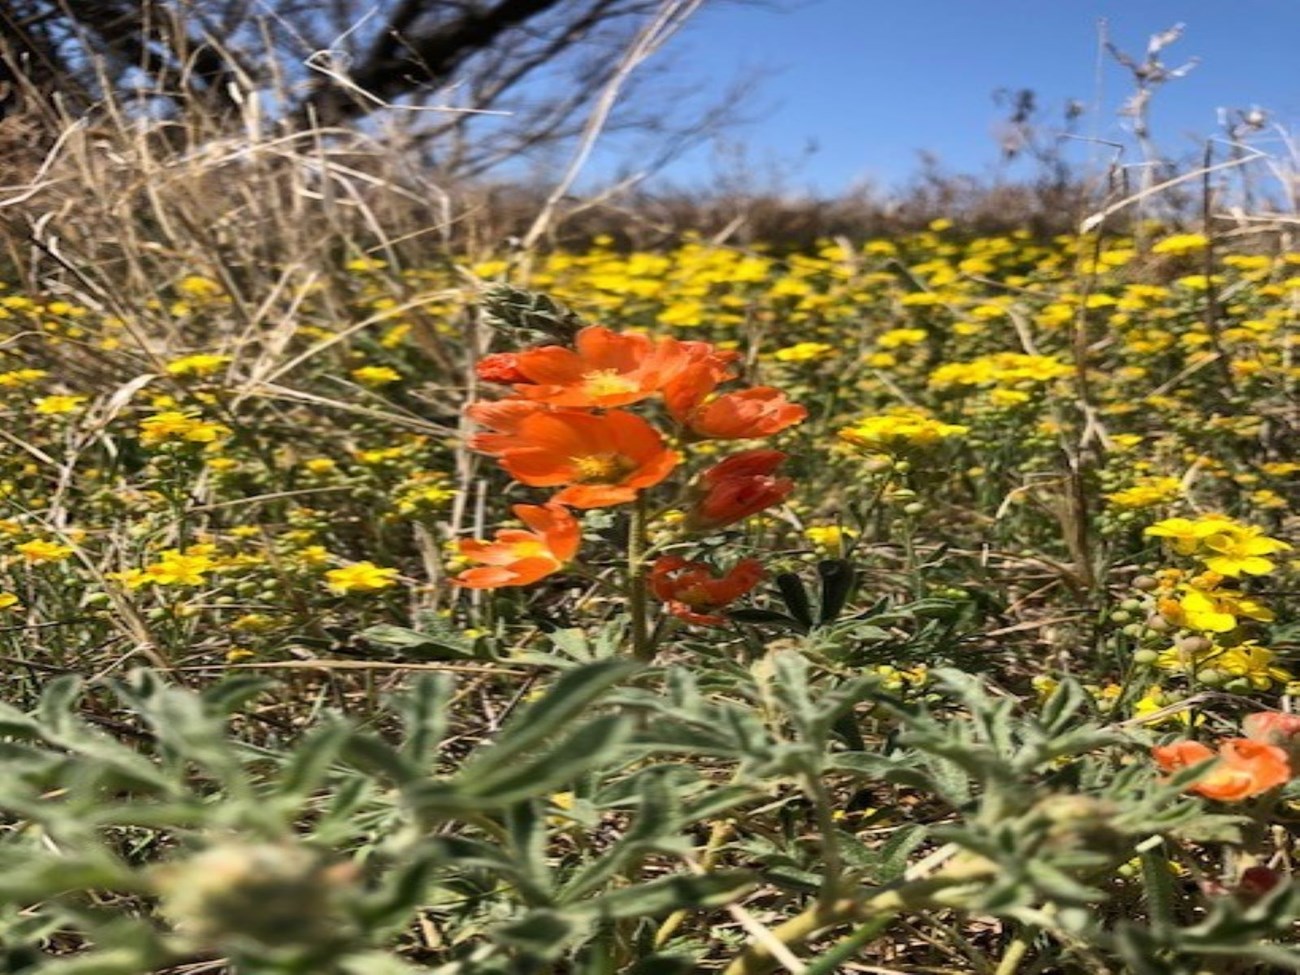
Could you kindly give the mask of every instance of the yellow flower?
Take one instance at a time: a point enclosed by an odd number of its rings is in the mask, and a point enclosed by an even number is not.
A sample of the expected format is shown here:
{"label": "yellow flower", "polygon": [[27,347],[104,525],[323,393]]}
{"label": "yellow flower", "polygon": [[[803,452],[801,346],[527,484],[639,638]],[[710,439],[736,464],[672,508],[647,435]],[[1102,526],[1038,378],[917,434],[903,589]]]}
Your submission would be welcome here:
{"label": "yellow flower", "polygon": [[364,366],[352,370],[351,375],[358,382],[364,385],[376,387],[400,381],[403,376],[395,370],[386,366]]}
{"label": "yellow flower", "polygon": [[1198,233],[1190,233],[1188,234],[1175,234],[1156,243],[1152,248],[1152,254],[1169,255],[1181,255],[1205,249],[1209,242],[1207,237]]}
{"label": "yellow flower", "polygon": [[805,527],[804,536],[817,548],[838,556],[842,550],[845,539],[853,537],[857,532],[838,525],[814,526]]}
{"label": "yellow flower", "polygon": [[59,415],[79,411],[88,398],[84,395],[68,394],[66,395],[51,395],[40,398],[34,401],[33,406],[36,413],[44,415]]}
{"label": "yellow flower", "polygon": [[815,361],[835,355],[836,351],[835,347],[826,343],[812,342],[800,342],[795,345],[780,349],[774,353],[774,358],[783,362],[802,362]]}
{"label": "yellow flower", "polygon": [[213,443],[229,435],[230,430],[222,424],[212,421],[206,421],[179,411],[165,411],[146,418],[140,422],[140,442],[147,447],[170,443]]}
{"label": "yellow flower", "polygon": [[304,466],[307,471],[313,475],[320,476],[334,472],[337,468],[337,464],[333,459],[321,457],[319,458],[312,458],[305,461]]}
{"label": "yellow flower", "polygon": [[915,409],[903,408],[889,414],[867,417],[855,425],[841,429],[838,433],[840,439],[857,447],[877,453],[895,453],[909,449],[933,447],[948,439],[962,436],[968,432],[968,427],[956,424],[950,424],[934,419]]}
{"label": "yellow flower", "polygon": [[1205,632],[1226,633],[1236,628],[1241,617],[1266,622],[1276,619],[1274,613],[1260,602],[1240,592],[1232,590],[1206,589],[1189,585],[1182,587],[1185,593],[1178,602],[1179,612],[1175,619],[1189,628]]}
{"label": "yellow flower", "polygon": [[223,295],[222,287],[218,282],[200,275],[189,275],[179,280],[176,285],[176,290],[187,297],[195,299],[213,299]]}
{"label": "yellow flower", "polygon": [[16,551],[20,553],[28,563],[33,565],[63,561],[69,557],[74,551],[72,547],[59,543],[36,539],[16,545]]}
{"label": "yellow flower", "polygon": [[1177,647],[1161,652],[1156,665],[1168,671],[1193,675],[1203,671],[1212,670],[1229,679],[1244,678],[1256,690],[1268,690],[1275,684],[1286,684],[1294,678],[1290,672],[1274,663],[1275,653],[1251,640],[1234,646],[1224,647],[1212,644],[1204,649],[1190,652]]}
{"label": "yellow flower", "polygon": [[373,592],[387,588],[394,584],[397,574],[397,569],[377,566],[368,560],[344,567],[330,570],[326,573],[326,580],[329,588],[339,594]]}
{"label": "yellow flower", "polygon": [[168,374],[177,377],[203,377],[213,374],[231,361],[231,357],[227,355],[209,354],[195,354],[178,359],[166,364],[165,369]]}
{"label": "yellow flower", "polygon": [[906,346],[913,346],[923,343],[929,334],[925,330],[918,328],[896,328],[884,332],[877,341],[877,345],[883,349],[895,349]]}
{"label": "yellow flower", "polygon": [[206,573],[213,569],[214,561],[204,553],[193,554],[179,550],[169,550],[164,552],[158,562],[145,567],[144,571],[149,581],[159,585],[190,586],[198,586],[204,583]]}
{"label": "yellow flower", "polygon": [[290,559],[306,567],[317,567],[327,564],[331,558],[330,554],[324,545],[312,544],[303,547],[292,553]]}
{"label": "yellow flower", "polygon": [[0,610],[13,610],[17,611],[23,608],[17,595],[7,592],[0,592]]}
{"label": "yellow flower", "polygon": [[1289,550],[1291,546],[1284,542],[1264,535],[1263,530],[1255,526],[1245,526],[1233,525],[1231,530],[1215,533],[1205,538],[1203,545],[1210,552],[1201,556],[1207,568],[1224,576],[1237,577],[1244,573],[1250,575],[1263,575],[1273,571],[1276,567],[1274,562],[1263,556]]}
{"label": "yellow flower", "polygon": [[398,512],[405,515],[411,515],[440,509],[456,496],[456,490],[451,487],[446,474],[438,471],[421,471],[414,474],[395,489],[394,506]]}
{"label": "yellow flower", "polygon": [[27,385],[38,381],[48,375],[47,371],[40,369],[19,369],[0,373],[0,387],[13,387]]}
{"label": "yellow flower", "polygon": [[1230,530],[1235,522],[1223,515],[1203,515],[1194,520],[1179,517],[1162,520],[1146,528],[1143,534],[1153,537],[1166,538],[1171,540],[1177,553],[1190,556],[1201,548],[1205,539],[1214,534]]}
{"label": "yellow flower", "polygon": [[1109,493],[1104,496],[1113,506],[1122,510],[1136,510],[1171,503],[1178,500],[1182,494],[1182,486],[1179,478],[1164,476],[1139,477],[1133,486],[1119,491]]}
{"label": "yellow flower", "polygon": [[949,363],[938,367],[929,378],[929,385],[937,389],[959,386],[1042,384],[1073,373],[1073,367],[1051,356],[1004,352],[987,355],[970,361]]}

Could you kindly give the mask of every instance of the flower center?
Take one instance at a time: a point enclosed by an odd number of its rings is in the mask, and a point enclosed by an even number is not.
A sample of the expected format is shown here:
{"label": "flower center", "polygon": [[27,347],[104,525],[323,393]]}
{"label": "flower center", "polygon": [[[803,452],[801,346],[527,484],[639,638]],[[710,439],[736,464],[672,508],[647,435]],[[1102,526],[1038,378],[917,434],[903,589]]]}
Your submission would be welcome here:
{"label": "flower center", "polygon": [[617,395],[635,391],[639,388],[639,383],[614,369],[603,370],[594,370],[584,373],[583,377],[585,388],[588,394],[595,396]]}
{"label": "flower center", "polygon": [[577,457],[573,462],[575,474],[574,481],[579,484],[598,483],[615,483],[620,481],[628,474],[635,470],[637,465],[627,457],[616,453],[604,453]]}
{"label": "flower center", "polygon": [[514,543],[511,548],[511,554],[518,559],[525,559],[551,556],[551,551],[543,540],[528,540]]}

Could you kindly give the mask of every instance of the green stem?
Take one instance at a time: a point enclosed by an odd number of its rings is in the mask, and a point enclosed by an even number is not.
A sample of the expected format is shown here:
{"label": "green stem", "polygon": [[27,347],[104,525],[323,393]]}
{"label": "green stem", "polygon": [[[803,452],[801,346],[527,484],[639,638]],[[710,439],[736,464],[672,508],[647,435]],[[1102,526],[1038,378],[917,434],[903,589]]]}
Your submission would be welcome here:
{"label": "green stem", "polygon": [[995,970],[994,975],[1014,975],[1019,969],[1038,931],[1037,927],[1025,927],[1020,930],[1008,947]]}
{"label": "green stem", "polygon": [[864,947],[884,932],[896,916],[892,914],[883,914],[862,924],[849,935],[810,963],[805,970],[804,975],[834,975]]}
{"label": "green stem", "polygon": [[[946,894],[984,882],[997,872],[997,866],[976,856],[951,863],[934,876],[874,890],[863,890],[829,900],[820,898],[797,916],[771,929],[772,938],[788,948],[796,948],[830,928],[846,924],[861,924],[874,926],[883,920],[886,925],[896,916],[902,913],[956,905]],[[724,970],[723,975],[767,975],[779,966],[778,960],[766,944],[753,941]]]}
{"label": "green stem", "polygon": [[643,492],[639,493],[633,506],[630,519],[627,553],[627,591],[632,633],[633,656],[639,661],[648,661],[653,658],[654,648],[649,636],[648,617],[648,601],[645,559],[647,544],[647,508]]}

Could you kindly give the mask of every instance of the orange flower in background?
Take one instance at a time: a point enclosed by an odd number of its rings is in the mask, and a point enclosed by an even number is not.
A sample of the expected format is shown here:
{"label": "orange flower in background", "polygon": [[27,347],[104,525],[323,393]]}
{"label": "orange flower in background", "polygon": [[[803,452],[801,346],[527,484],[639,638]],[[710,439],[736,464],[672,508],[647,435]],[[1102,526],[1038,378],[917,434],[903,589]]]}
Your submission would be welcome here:
{"label": "orange flower in background", "polygon": [[1270,711],[1253,713],[1245,717],[1242,722],[1242,729],[1246,738],[1280,748],[1286,753],[1294,768],[1300,769],[1300,715],[1289,713]]}
{"label": "orange flower in background", "polygon": [[503,352],[488,354],[478,361],[475,368],[477,376],[483,381],[502,385],[515,384],[527,384],[531,380],[518,368],[518,353]]}
{"label": "orange flower in background", "polygon": [[1153,758],[1164,771],[1170,772],[1193,766],[1212,759],[1218,758],[1189,790],[1212,799],[1224,801],[1239,801],[1262,794],[1289,781],[1292,775],[1286,752],[1281,748],[1250,739],[1230,739],[1221,742],[1217,754],[1201,742],[1186,740],[1152,748]]}
{"label": "orange flower in background", "polygon": [[650,587],[655,596],[664,601],[673,615],[688,622],[704,625],[722,625],[727,619],[716,612],[750,591],[761,581],[765,570],[757,559],[743,559],[724,575],[719,576],[705,563],[689,561],[679,556],[663,556],[655,561],[649,574]]}
{"label": "orange flower in background", "polygon": [[687,527],[692,531],[711,530],[723,527],[784,501],[794,489],[792,479],[774,476],[774,472],[788,457],[782,451],[759,449],[738,453],[722,461],[703,473],[700,479],[701,494],[686,518]]}
{"label": "orange flower in background", "polygon": [[680,343],[671,338],[652,339],[641,334],[620,334],[599,326],[588,326],[577,333],[574,349],[554,345],[526,350],[515,355],[514,365],[526,380],[516,384],[516,394],[531,401],[566,407],[606,408],[629,405],[661,391],[690,361]]}
{"label": "orange flower in background", "polygon": [[514,505],[511,511],[532,530],[510,529],[498,530],[494,541],[464,540],[457,545],[461,555],[483,565],[461,572],[454,581],[461,586],[481,589],[528,585],[559,570],[576,555],[581,535],[579,522],[560,504]]}
{"label": "orange flower in background", "polygon": [[739,358],[739,354],[730,350],[719,350],[710,343],[696,341],[680,343],[686,358],[685,364],[665,386],[664,391],[665,400],[670,414],[680,423],[698,406],[713,393],[719,384],[736,377],[731,365]]}
{"label": "orange flower in background", "polygon": [[698,437],[706,439],[743,439],[769,436],[802,422],[808,415],[806,408],[790,402],[783,392],[773,387],[759,386],[723,394],[699,403],[683,416],[678,417],[679,421]]}
{"label": "orange flower in background", "polygon": [[553,411],[535,408],[530,414],[510,418],[510,431],[476,437],[472,445],[499,457],[501,466],[521,483],[541,487],[567,485],[551,501],[580,508],[604,507],[633,501],[640,490],[663,481],[677,464],[680,456],[667,448],[658,432],[642,418],[620,410],[597,415],[573,411]]}

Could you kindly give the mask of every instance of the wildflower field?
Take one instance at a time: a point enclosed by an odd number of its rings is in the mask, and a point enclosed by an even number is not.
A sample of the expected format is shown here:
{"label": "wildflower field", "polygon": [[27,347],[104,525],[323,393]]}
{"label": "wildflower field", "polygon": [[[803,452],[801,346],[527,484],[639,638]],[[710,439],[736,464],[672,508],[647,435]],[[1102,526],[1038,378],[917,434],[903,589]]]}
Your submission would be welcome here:
{"label": "wildflower field", "polygon": [[410,260],[401,247],[334,246],[329,264],[189,265],[160,256],[130,302],[90,284],[103,269],[14,276],[0,293],[0,676],[0,971],[108,975],[150,972],[345,973],[978,972],[1196,973],[1300,970],[1300,887],[1292,879],[1300,777],[1300,599],[1300,251],[1274,236],[1218,237],[1160,227],[1039,239],[1027,232],[983,237],[938,220],[927,231],[885,239],[828,241],[807,254],[689,239],[649,252],[600,237],[588,248]]}

